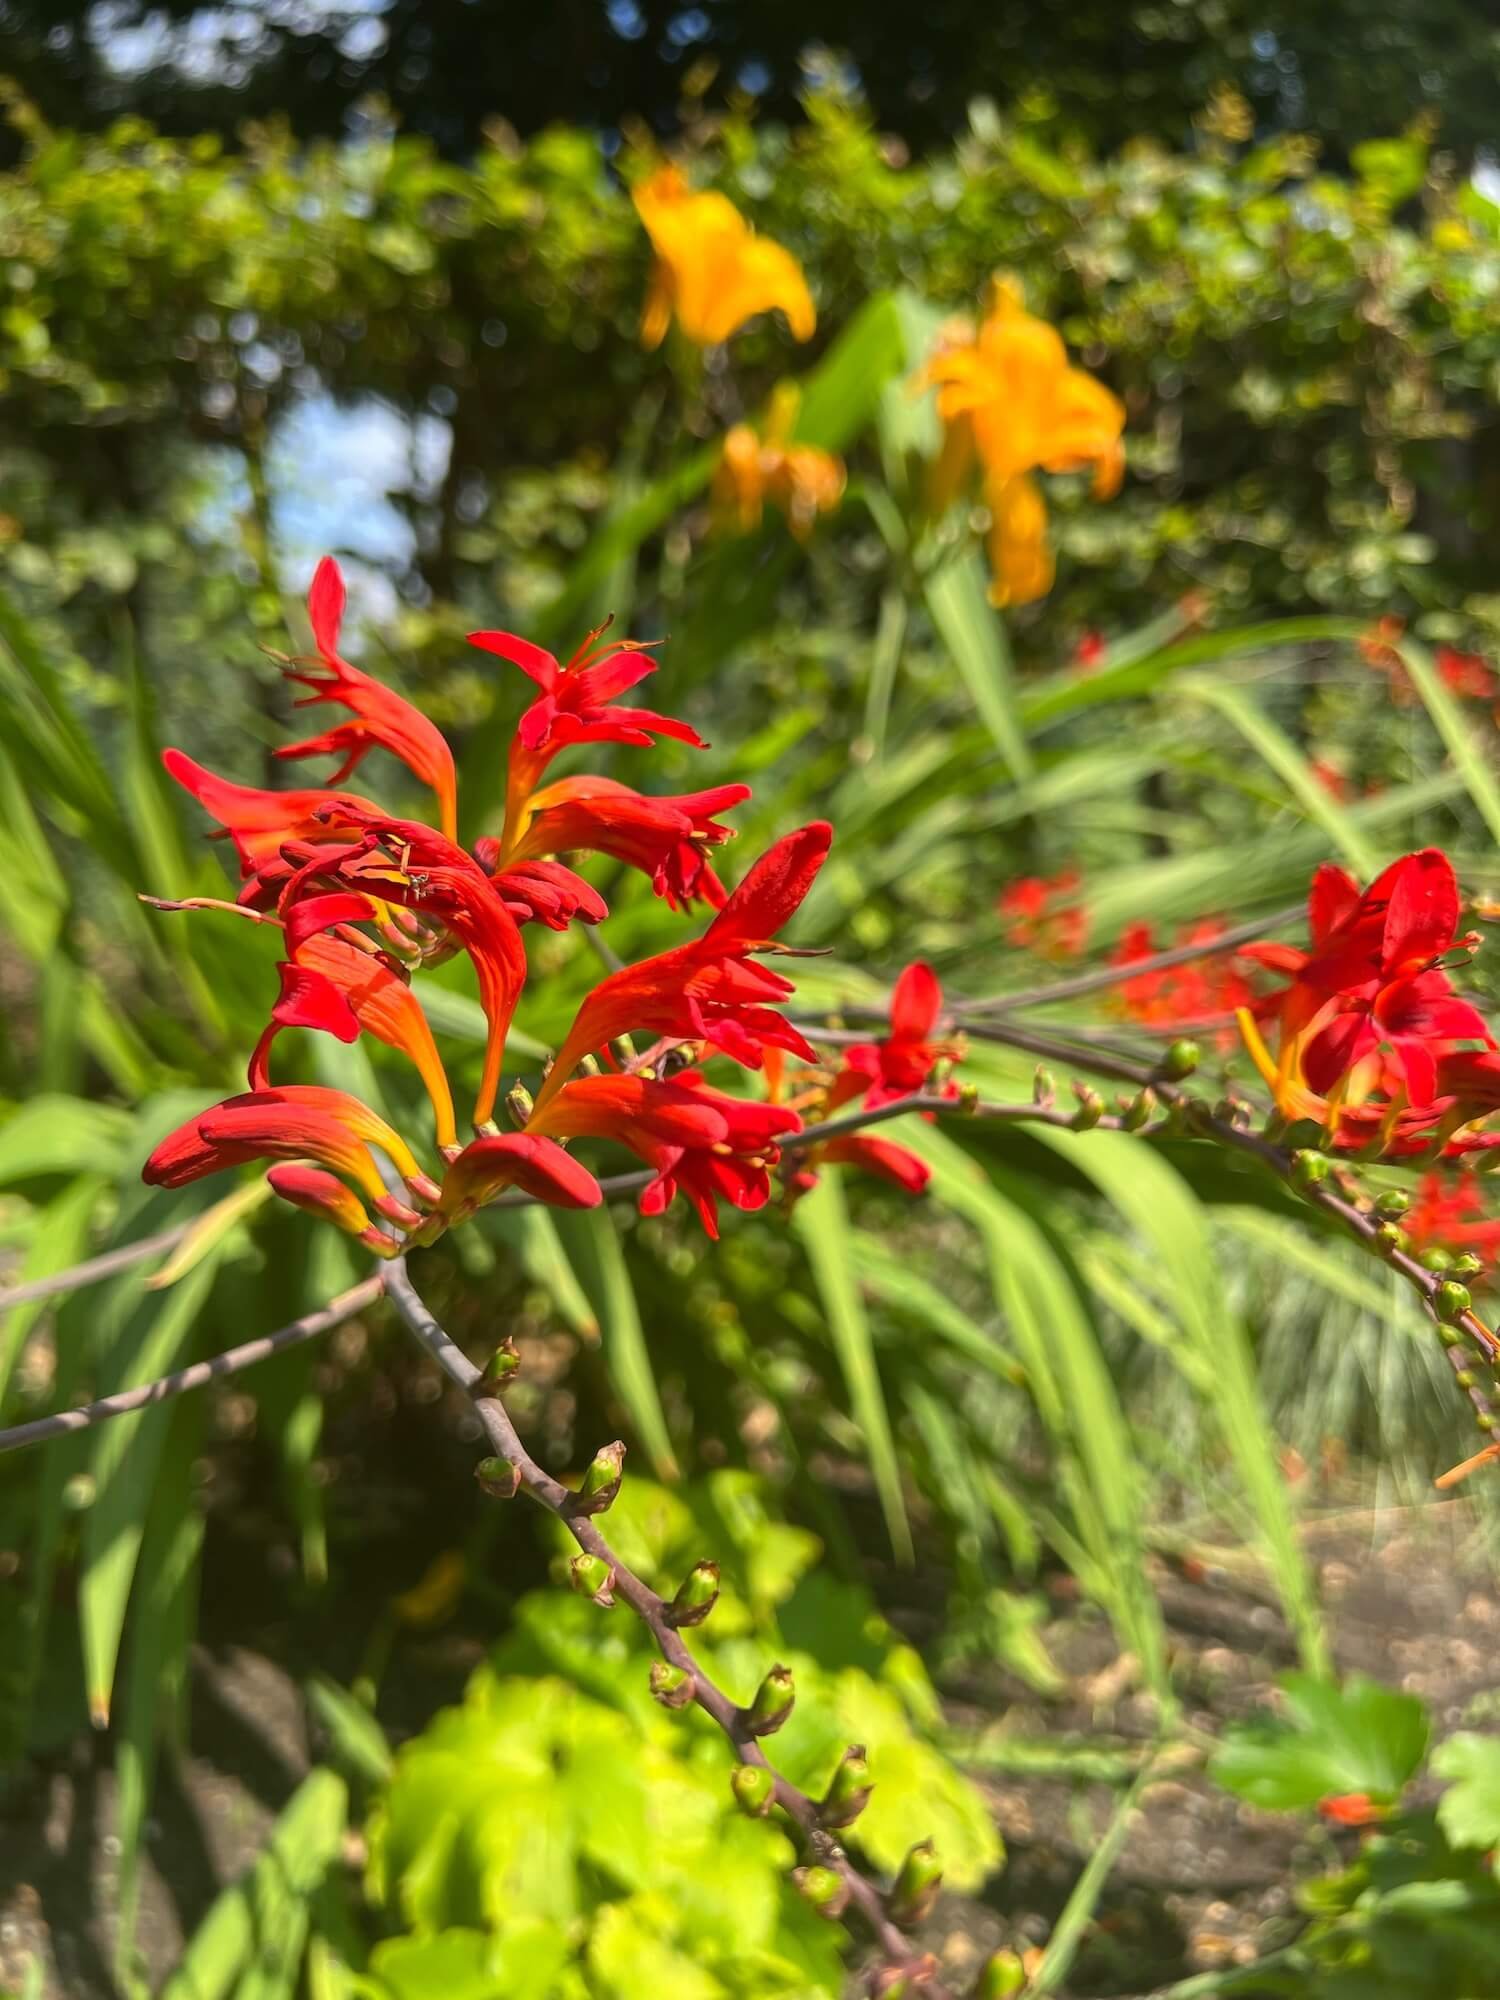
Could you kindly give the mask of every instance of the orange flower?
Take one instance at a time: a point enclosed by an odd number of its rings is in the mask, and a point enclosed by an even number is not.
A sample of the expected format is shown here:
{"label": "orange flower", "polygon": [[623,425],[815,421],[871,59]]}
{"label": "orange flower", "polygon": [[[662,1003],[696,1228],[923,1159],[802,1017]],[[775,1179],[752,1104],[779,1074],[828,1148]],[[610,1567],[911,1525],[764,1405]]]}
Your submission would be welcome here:
{"label": "orange flower", "polygon": [[846,477],[842,460],[818,446],[790,441],[801,396],[794,385],[784,384],[774,394],[763,431],[759,434],[747,423],[736,424],[725,436],[712,494],[716,520],[723,529],[744,534],[759,528],[767,501],[784,515],[795,537],[806,541],[819,513],[832,511],[842,499]]}
{"label": "orange flower", "polygon": [[1123,471],[1124,406],[1101,382],[1068,363],[1065,344],[1053,328],[1026,312],[1019,288],[1010,280],[995,280],[989,311],[974,338],[955,340],[939,348],[919,378],[919,386],[936,385],[945,432],[944,450],[934,473],[934,501],[940,508],[952,503],[978,460],[983,495],[992,517],[989,549],[994,578],[990,594],[996,605],[1024,604],[1047,594],[1055,568],[1048,543],[1046,504],[1031,475],[1036,471],[1066,472],[1093,465],[1095,495],[1104,499],[1118,490]]}
{"label": "orange flower", "polygon": [[751,318],[774,309],[782,311],[795,338],[805,342],[816,329],[816,313],[801,267],[786,248],[755,233],[725,196],[717,193],[693,193],[678,167],[665,163],[634,190],[634,203],[653,245],[655,259],[641,324],[642,344],[651,349],[660,344],[674,315],[682,334],[701,347],[724,342]]}

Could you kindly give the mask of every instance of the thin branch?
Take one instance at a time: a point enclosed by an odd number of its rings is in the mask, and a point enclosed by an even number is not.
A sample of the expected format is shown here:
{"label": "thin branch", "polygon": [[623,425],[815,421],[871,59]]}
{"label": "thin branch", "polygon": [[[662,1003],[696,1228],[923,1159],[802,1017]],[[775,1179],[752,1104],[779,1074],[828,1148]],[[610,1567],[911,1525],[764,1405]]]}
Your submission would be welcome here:
{"label": "thin branch", "polygon": [[1172,968],[1231,949],[1306,918],[1305,906],[1298,903],[1223,932],[1211,940],[1181,944],[1122,965],[1110,965],[982,1001],[961,1003],[968,1012],[1005,1013],[1063,1002],[1109,988],[1131,978]]}
{"label": "thin branch", "polygon": [[[693,1701],[719,1726],[739,1761],[767,1769],[774,1779],[774,1801],[794,1825],[808,1858],[838,1874],[887,1961],[881,1970],[909,1976],[928,2000],[949,2000],[945,1989],[931,1981],[931,1960],[914,1954],[909,1940],[890,1917],[882,1894],[821,1824],[818,1804],[774,1769],[748,1725],[747,1711],[714,1683],[669,1621],[667,1602],[621,1561],[579,1497],[540,1467],[528,1454],[504,1406],[494,1394],[475,1395],[475,1406],[494,1452],[517,1469],[523,1490],[561,1521],[580,1548],[608,1564],[612,1590],[647,1626],[664,1659],[690,1677]],[[474,1395],[483,1373],[459,1349],[425,1305],[412,1284],[403,1259],[395,1259],[384,1272],[386,1292],[401,1319],[454,1382]]]}
{"label": "thin branch", "polygon": [[379,1299],[387,1286],[384,1272],[374,1275],[315,1310],[279,1329],[169,1375],[90,1403],[0,1432],[0,1454],[89,1428],[112,1418],[127,1415],[258,1364],[273,1355],[334,1329]]}
{"label": "thin branch", "polygon": [[59,1271],[0,1290],[0,1311],[98,1282],[153,1256],[166,1253],[177,1246],[193,1226],[194,1218],[152,1236],[114,1249]]}

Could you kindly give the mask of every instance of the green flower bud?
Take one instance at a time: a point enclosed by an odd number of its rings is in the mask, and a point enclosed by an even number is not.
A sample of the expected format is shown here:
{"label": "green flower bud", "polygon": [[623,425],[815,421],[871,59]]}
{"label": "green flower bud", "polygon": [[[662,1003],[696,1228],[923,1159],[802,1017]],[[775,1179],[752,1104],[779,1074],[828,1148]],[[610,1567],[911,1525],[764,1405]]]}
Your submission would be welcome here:
{"label": "green flower bud", "polygon": [[638,1053],[632,1036],[628,1033],[622,1033],[609,1043],[610,1053],[621,1070],[628,1070],[638,1059]]}
{"label": "green flower bud", "polygon": [[1326,1155],[1319,1151],[1311,1149],[1300,1149],[1293,1153],[1291,1161],[1291,1178],[1294,1186],[1304,1192],[1308,1192],[1326,1182],[1331,1168],[1331,1163]]}
{"label": "green flower bud", "polygon": [[1044,1066],[1038,1065],[1034,1073],[1033,1088],[1033,1103],[1043,1107],[1050,1106],[1056,1097],[1056,1082],[1053,1073]]}
{"label": "green flower bud", "polygon": [[1164,1053],[1159,1066],[1160,1073],[1169,1080],[1180,1081],[1192,1075],[1199,1067],[1201,1060],[1201,1051],[1198,1044],[1190,1039],[1182,1038],[1172,1043]]}
{"label": "green flower bud", "polygon": [[1496,1418],[1492,1412],[1485,1410],[1476,1413],[1475,1422],[1478,1429],[1487,1434],[1493,1432],[1496,1427]]}
{"label": "green flower bud", "polygon": [[1454,1378],[1456,1386],[1465,1391],[1472,1389],[1476,1384],[1477,1378],[1473,1370],[1466,1368],[1456,1371]]}
{"label": "green flower bud", "polygon": [[1087,1084],[1075,1080],[1073,1090],[1079,1108],[1069,1121],[1070,1129],[1081,1131],[1096,1128],[1103,1117],[1105,1108],[1103,1099],[1099,1092]]}
{"label": "green flower bud", "polygon": [[1482,1260],[1472,1253],[1465,1253],[1454,1258],[1449,1267],[1453,1275],[1458,1278],[1463,1278],[1477,1275],[1483,1271],[1484,1267]]}
{"label": "green flower bud", "polygon": [[757,1737],[772,1734],[786,1722],[794,1707],[795,1691],[791,1670],[777,1663],[767,1673],[746,1713],[746,1720],[750,1733]]}
{"label": "green flower bud", "polygon": [[1450,1252],[1440,1246],[1431,1246],[1422,1252],[1419,1261],[1425,1269],[1440,1273],[1454,1268],[1456,1261]]}
{"label": "green flower bud", "polygon": [[1398,1219],[1408,1211],[1411,1205],[1410,1195],[1402,1189],[1388,1189],[1381,1192],[1375,1201],[1375,1212],[1384,1219]]}
{"label": "green flower bud", "polygon": [[1433,1301],[1435,1311],[1442,1320],[1449,1323],[1457,1322],[1472,1309],[1472,1297],[1467,1287],[1449,1279],[1438,1286]]}
{"label": "green flower bud", "polygon": [[696,1626],[704,1621],[712,1610],[719,1594],[720,1570],[717,1563],[705,1560],[696,1564],[684,1580],[672,1602],[664,1611],[665,1622],[673,1629]]}
{"label": "green flower bud", "polygon": [[507,1094],[504,1101],[507,1113],[516,1130],[523,1129],[533,1114],[535,1106],[532,1094],[526,1086],[518,1081]]}
{"label": "green flower bud", "polygon": [[696,1682],[694,1676],[681,1667],[662,1660],[652,1662],[649,1674],[650,1692],[655,1700],[668,1710],[678,1710],[692,1703],[696,1690]]}
{"label": "green flower bud", "polygon": [[794,1868],[791,1878],[795,1887],[817,1914],[831,1921],[836,1921],[843,1913],[849,1901],[849,1888],[846,1880],[837,1870],[821,1865]]}
{"label": "green flower bud", "polygon": [[768,1815],[774,1800],[775,1776],[763,1765],[741,1764],[736,1767],[731,1778],[731,1788],[736,1802],[747,1815],[759,1818]]}
{"label": "green flower bud", "polygon": [[569,1567],[570,1580],[573,1588],[602,1607],[609,1608],[614,1604],[613,1587],[615,1579],[613,1568],[605,1558],[584,1550],[573,1558]]}
{"label": "green flower bud", "polygon": [[521,1366],[521,1358],[513,1339],[508,1336],[492,1354],[471,1393],[477,1398],[498,1397],[502,1391],[514,1378]]}
{"label": "green flower bud", "polygon": [[1153,1091],[1147,1086],[1128,1102],[1121,1115],[1121,1122],[1124,1129],[1133,1132],[1139,1130],[1148,1123],[1158,1108],[1157,1100]]}
{"label": "green flower bud", "polygon": [[916,1844],[908,1853],[891,1892],[889,1906],[893,1920],[904,1925],[914,1925],[923,1921],[932,1909],[941,1886],[942,1870],[933,1842],[929,1839]]}
{"label": "green flower bud", "polygon": [[502,1500],[513,1499],[520,1485],[520,1468],[505,1457],[496,1455],[484,1458],[475,1466],[475,1479],[487,1497]]}
{"label": "green flower bud", "polygon": [[96,1482],[90,1474],[80,1473],[74,1475],[67,1480],[61,1490],[60,1499],[64,1511],[70,1513],[81,1513],[86,1511],[94,1504],[96,1497]]}
{"label": "green flower bud", "polygon": [[1403,1233],[1396,1223],[1387,1221],[1376,1225],[1371,1243],[1376,1255],[1388,1256],[1403,1249],[1405,1240]]}
{"label": "green flower bud", "polygon": [[1455,1326],[1440,1322],[1437,1328],[1438,1337],[1443,1345],[1447,1348],[1455,1348],[1463,1344],[1464,1336],[1460,1329]]}
{"label": "green flower bud", "polygon": [[970,1081],[959,1084],[957,1097],[954,1101],[954,1109],[962,1115],[972,1115],[977,1112],[980,1099],[979,1087]]}
{"label": "green flower bud", "polygon": [[606,1511],[617,1496],[621,1484],[625,1447],[622,1442],[616,1441],[601,1448],[590,1462],[580,1487],[578,1497],[578,1510],[591,1515]]}
{"label": "green flower bud", "polygon": [[851,1825],[863,1810],[871,1794],[872,1782],[863,1746],[851,1746],[845,1753],[834,1773],[819,1810],[819,1824],[830,1829],[841,1829]]}
{"label": "green flower bud", "polygon": [[975,1991],[975,2000],[1007,2000],[1021,1992],[1026,1982],[1026,1974],[1021,1960],[1014,1952],[1003,1950],[996,1952],[985,1964]]}

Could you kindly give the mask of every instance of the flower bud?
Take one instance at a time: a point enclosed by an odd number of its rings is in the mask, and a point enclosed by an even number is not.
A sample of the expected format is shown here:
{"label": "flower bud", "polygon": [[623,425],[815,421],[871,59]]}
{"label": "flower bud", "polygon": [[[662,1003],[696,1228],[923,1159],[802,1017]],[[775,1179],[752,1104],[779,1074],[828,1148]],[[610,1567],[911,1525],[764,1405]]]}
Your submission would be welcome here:
{"label": "flower bud", "polygon": [[475,1479],[487,1497],[506,1501],[514,1497],[520,1485],[520,1469],[516,1464],[502,1456],[494,1455],[483,1459],[475,1466]]}
{"label": "flower bud", "polygon": [[61,1489],[60,1500],[63,1510],[68,1513],[81,1513],[87,1511],[94,1503],[97,1496],[96,1481],[90,1474],[78,1473],[69,1478]]}
{"label": "flower bud", "polygon": [[978,1111],[980,1096],[978,1085],[972,1082],[963,1082],[959,1086],[953,1109],[963,1115],[973,1115]]}
{"label": "flower bud", "polygon": [[1291,1159],[1291,1178],[1294,1186],[1304,1192],[1309,1192],[1326,1181],[1331,1170],[1331,1162],[1325,1154],[1314,1149],[1304,1148],[1294,1152]]}
{"label": "flower bud", "polygon": [[504,1100],[506,1111],[513,1125],[519,1130],[524,1128],[534,1112],[534,1100],[532,1094],[523,1083],[517,1082],[507,1094]]}
{"label": "flower bud", "polygon": [[625,1449],[623,1442],[616,1441],[603,1447],[597,1452],[587,1468],[578,1493],[578,1511],[591,1515],[607,1511],[620,1490]]}
{"label": "flower bud", "polygon": [[605,1609],[614,1604],[613,1586],[615,1579],[613,1568],[605,1558],[586,1551],[575,1556],[570,1563],[570,1580],[574,1589]]}
{"label": "flower bud", "polygon": [[1121,1115],[1121,1123],[1124,1129],[1132,1132],[1137,1131],[1147,1124],[1157,1109],[1157,1100],[1151,1089],[1147,1086],[1125,1105]]}
{"label": "flower bud", "polygon": [[1458,1327],[1440,1322],[1437,1327],[1438,1337],[1445,1348],[1455,1348],[1464,1344],[1464,1335]]}
{"label": "flower bud", "polygon": [[1190,1039],[1182,1038],[1173,1042],[1164,1053],[1158,1067],[1161,1075],[1171,1080],[1182,1080],[1193,1074],[1200,1065],[1201,1052],[1198,1044]]}
{"label": "flower bud", "polygon": [[1445,1272],[1456,1268],[1457,1261],[1450,1252],[1440,1246],[1435,1245],[1429,1247],[1422,1252],[1419,1260],[1425,1269],[1438,1273]]}
{"label": "flower bud", "polygon": [[496,1398],[518,1372],[521,1364],[520,1354],[511,1336],[507,1335],[502,1344],[493,1352],[482,1373],[471,1392],[476,1398]]}
{"label": "flower bud", "polygon": [[1075,1080],[1072,1087],[1079,1107],[1069,1121],[1070,1129],[1081,1131],[1096,1128],[1103,1117],[1105,1108],[1103,1099],[1099,1092],[1091,1086]]}
{"label": "flower bud", "polygon": [[766,1817],[774,1801],[775,1777],[765,1766],[755,1764],[741,1764],[736,1767],[731,1778],[731,1788],[736,1802],[745,1813],[752,1817]]}
{"label": "flower bud", "polygon": [[836,1921],[843,1913],[849,1901],[848,1881],[836,1870],[820,1864],[794,1868],[791,1878],[795,1887],[817,1914],[831,1921]]}
{"label": "flower bud", "polygon": [[1403,1233],[1397,1224],[1387,1221],[1377,1225],[1373,1234],[1372,1247],[1377,1255],[1389,1256],[1403,1249],[1405,1239]]}
{"label": "flower bud", "polygon": [[819,1822],[824,1828],[841,1829],[851,1825],[867,1804],[873,1787],[863,1746],[851,1746],[845,1753],[834,1773],[819,1810]]}
{"label": "flower bud", "polygon": [[649,1674],[649,1687],[653,1698],[665,1708],[672,1710],[682,1709],[691,1703],[696,1693],[696,1682],[693,1675],[681,1667],[662,1660],[652,1662]]}
{"label": "flower bud", "polygon": [[1461,1368],[1455,1372],[1454,1379],[1455,1384],[1460,1390],[1467,1391],[1475,1387],[1477,1378],[1473,1370],[1466,1368]]}
{"label": "flower bud", "polygon": [[1449,1279],[1438,1286],[1433,1301],[1434,1308],[1439,1318],[1448,1323],[1456,1322],[1472,1310],[1472,1297],[1467,1287]]}
{"label": "flower bud", "polygon": [[664,1618],[669,1627],[676,1629],[695,1626],[703,1622],[712,1610],[719,1594],[720,1572],[718,1563],[705,1560],[696,1564],[680,1586],[671,1604],[664,1609]]}
{"label": "flower bud", "polygon": [[1009,2000],[1023,1989],[1027,1976],[1021,1959],[1013,1951],[1001,1950],[993,1954],[982,1970],[975,1991],[975,2000]]}
{"label": "flower bud", "polygon": [[1042,1065],[1038,1065],[1034,1073],[1033,1088],[1033,1102],[1040,1107],[1048,1107],[1054,1102],[1056,1094],[1056,1082],[1053,1073]]}
{"label": "flower bud", "polygon": [[638,1053],[632,1036],[628,1033],[622,1033],[609,1042],[609,1051],[621,1071],[630,1069],[638,1060]]}
{"label": "flower bud", "polygon": [[1483,1271],[1484,1267],[1482,1260],[1472,1253],[1465,1253],[1454,1258],[1449,1267],[1453,1276],[1460,1279],[1477,1275]]}
{"label": "flower bud", "polygon": [[1384,1219],[1397,1220],[1408,1211],[1411,1205],[1410,1195],[1405,1190],[1392,1188],[1382,1191],[1375,1201],[1375,1213]]}
{"label": "flower bud", "polygon": [[1491,1433],[1496,1429],[1497,1420],[1493,1412],[1485,1409],[1476,1413],[1475,1418],[1476,1427],[1481,1431],[1487,1434]]}
{"label": "flower bud", "polygon": [[768,1735],[781,1728],[791,1714],[796,1699],[792,1671],[778,1663],[767,1673],[746,1713],[747,1725],[751,1734],[757,1737]]}
{"label": "flower bud", "polygon": [[942,1882],[942,1870],[933,1842],[929,1839],[917,1844],[909,1851],[891,1891],[889,1906],[893,1920],[904,1925],[914,1925],[923,1921],[930,1912],[936,1900]]}

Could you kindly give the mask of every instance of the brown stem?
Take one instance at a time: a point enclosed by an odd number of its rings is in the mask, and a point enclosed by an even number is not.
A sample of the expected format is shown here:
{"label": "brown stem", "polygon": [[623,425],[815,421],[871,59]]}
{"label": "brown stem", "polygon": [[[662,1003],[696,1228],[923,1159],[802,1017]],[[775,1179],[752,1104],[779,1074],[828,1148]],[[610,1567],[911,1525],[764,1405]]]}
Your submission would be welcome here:
{"label": "brown stem", "polygon": [[277,1330],[161,1378],[84,1405],[0,1432],[0,1454],[34,1444],[132,1413],[260,1363],[275,1354],[333,1329],[375,1302],[385,1289],[385,1275],[379,1272],[315,1310]]}
{"label": "brown stem", "polygon": [[927,1980],[928,1961],[913,1954],[909,1941],[887,1912],[884,1898],[829,1832],[821,1828],[817,1803],[771,1767],[756,1737],[750,1732],[746,1710],[714,1683],[668,1620],[668,1603],[618,1557],[579,1497],[546,1472],[529,1456],[504,1406],[495,1395],[478,1393],[483,1373],[458,1348],[418,1296],[402,1259],[395,1259],[384,1272],[386,1292],[401,1319],[453,1381],[474,1395],[476,1408],[494,1452],[519,1470],[521,1485],[531,1497],[561,1521],[580,1548],[609,1565],[612,1589],[647,1626],[664,1659],[690,1676],[694,1702],[717,1724],[740,1762],[768,1769],[774,1780],[774,1802],[795,1826],[802,1846],[814,1861],[837,1872],[888,1962],[884,1969],[906,1973],[918,1981],[927,2000],[949,2000],[944,1988]]}
{"label": "brown stem", "polygon": [[194,1223],[184,1222],[150,1237],[119,1247],[56,1272],[0,1290],[0,1314],[19,1305],[98,1282],[153,1256],[166,1253],[183,1240]]}

